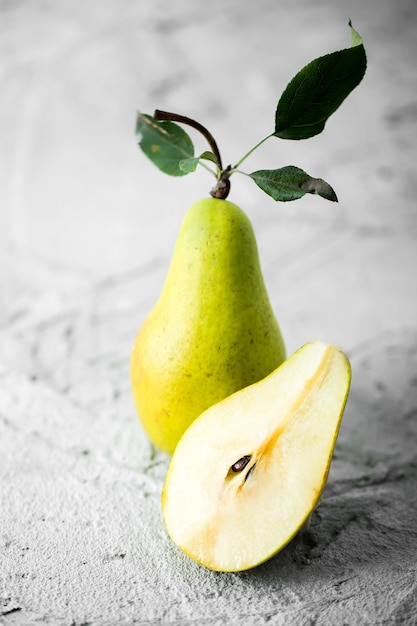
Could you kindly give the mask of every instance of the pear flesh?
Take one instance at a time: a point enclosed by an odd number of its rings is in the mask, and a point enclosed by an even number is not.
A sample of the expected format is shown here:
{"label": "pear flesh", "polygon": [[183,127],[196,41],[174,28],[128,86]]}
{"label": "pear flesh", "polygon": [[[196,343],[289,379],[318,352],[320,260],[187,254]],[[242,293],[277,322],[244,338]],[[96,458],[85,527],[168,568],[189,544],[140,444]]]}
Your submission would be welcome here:
{"label": "pear flesh", "polygon": [[137,335],[131,357],[131,383],[137,411],[146,432],[156,446],[168,453],[172,453],[179,439],[193,420],[209,407],[238,390],[262,379],[277,367],[285,359],[285,349],[279,326],[272,309],[262,275],[255,236],[249,219],[241,209],[229,201],[211,198],[206,198],[195,203],[188,211],[181,226],[168,275],[159,299]]}
{"label": "pear flesh", "polygon": [[286,546],[306,523],[319,500],[325,486],[333,452],[350,386],[351,371],[348,359],[338,348],[319,342],[312,342],[303,346],[265,379],[237,392],[206,411],[189,427],[176,448],[169,467],[162,495],[162,508],[168,533],[174,542],[190,557],[208,568],[219,571],[240,571],[254,567],[270,558]]}

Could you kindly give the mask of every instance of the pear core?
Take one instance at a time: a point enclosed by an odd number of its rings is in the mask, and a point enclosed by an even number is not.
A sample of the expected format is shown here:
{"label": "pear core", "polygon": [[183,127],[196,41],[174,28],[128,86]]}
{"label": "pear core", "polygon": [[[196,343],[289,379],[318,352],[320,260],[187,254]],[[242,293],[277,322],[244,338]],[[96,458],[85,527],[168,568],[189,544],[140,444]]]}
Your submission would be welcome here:
{"label": "pear core", "polygon": [[238,390],[260,380],[276,368],[285,359],[285,348],[279,327],[271,306],[261,270],[256,240],[250,220],[238,206],[226,200],[207,198],[195,203],[187,212],[180,229],[169,271],[160,298],[137,334],[131,357],[131,383],[137,411],[146,432],[156,446],[171,454],[185,430],[204,410]]}
{"label": "pear core", "polygon": [[162,495],[162,507],[167,531],[175,543],[190,557],[210,569],[221,571],[239,571],[254,567],[270,558],[288,544],[306,522],[317,504],[325,486],[335,444],[350,386],[351,371],[348,359],[339,349],[319,342],[312,342],[302,347],[265,379],[237,392],[206,411],[189,427],[177,447],[171,460]]}

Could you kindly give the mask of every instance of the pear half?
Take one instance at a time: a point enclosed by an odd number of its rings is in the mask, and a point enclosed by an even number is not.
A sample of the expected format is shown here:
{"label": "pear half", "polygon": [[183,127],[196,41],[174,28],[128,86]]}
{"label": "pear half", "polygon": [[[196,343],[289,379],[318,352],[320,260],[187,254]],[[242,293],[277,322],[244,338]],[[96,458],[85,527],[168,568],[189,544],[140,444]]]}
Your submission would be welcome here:
{"label": "pear half", "polygon": [[325,487],[334,448],[350,387],[351,369],[347,356],[336,347],[319,342],[311,342],[303,346],[266,378],[239,391],[206,410],[185,432],[172,457],[162,493],[162,509],[168,533],[174,542],[191,558],[210,569],[220,571],[240,571],[254,567],[269,559],[287,545],[308,520]]}

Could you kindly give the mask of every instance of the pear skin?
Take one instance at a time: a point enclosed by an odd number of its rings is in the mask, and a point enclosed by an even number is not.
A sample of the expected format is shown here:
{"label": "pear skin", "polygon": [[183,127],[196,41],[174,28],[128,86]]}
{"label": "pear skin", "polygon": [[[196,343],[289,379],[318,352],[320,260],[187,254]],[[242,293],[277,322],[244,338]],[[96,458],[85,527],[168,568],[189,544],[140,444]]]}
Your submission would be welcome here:
{"label": "pear skin", "polygon": [[187,212],[180,229],[169,271],[161,294],[155,306],[141,327],[135,341],[131,357],[131,382],[136,408],[147,435],[158,448],[171,454],[188,426],[205,410],[236,391],[261,379],[278,367],[285,358],[284,342],[267,293],[260,265],[257,243],[250,220],[238,206],[226,200],[207,198],[196,202]]}

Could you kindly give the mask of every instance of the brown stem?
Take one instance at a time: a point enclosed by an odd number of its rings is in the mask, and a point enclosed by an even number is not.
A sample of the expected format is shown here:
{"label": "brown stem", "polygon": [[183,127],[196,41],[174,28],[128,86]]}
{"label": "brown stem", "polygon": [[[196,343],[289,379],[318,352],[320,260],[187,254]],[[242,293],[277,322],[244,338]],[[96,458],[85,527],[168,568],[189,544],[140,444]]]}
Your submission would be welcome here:
{"label": "brown stem", "polygon": [[161,121],[170,121],[182,123],[191,126],[202,134],[208,142],[216,159],[219,170],[223,173],[222,161],[216,141],[209,131],[202,125],[198,122],[188,117],[180,115],[175,113],[158,110],[155,110],[154,115],[154,119]]}
{"label": "brown stem", "polygon": [[230,164],[225,170],[222,170],[221,174],[214,188],[211,189],[210,193],[212,197],[219,199],[226,199],[230,191],[230,173],[232,168]]}

